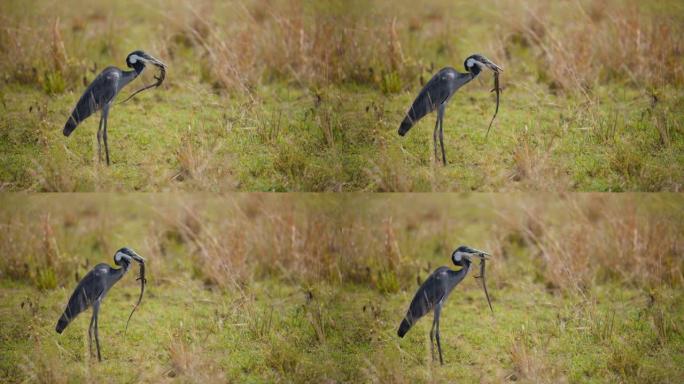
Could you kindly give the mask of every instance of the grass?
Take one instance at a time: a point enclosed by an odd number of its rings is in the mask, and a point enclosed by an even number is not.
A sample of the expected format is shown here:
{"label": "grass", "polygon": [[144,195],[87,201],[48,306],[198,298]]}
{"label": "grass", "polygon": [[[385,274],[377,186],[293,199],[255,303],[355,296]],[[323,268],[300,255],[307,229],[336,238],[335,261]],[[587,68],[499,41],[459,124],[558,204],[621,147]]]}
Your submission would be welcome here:
{"label": "grass", "polygon": [[[492,0],[475,4],[433,0],[416,9],[409,2],[275,1],[258,0],[235,3],[191,2],[102,3],[73,0],[57,3],[7,1],[1,5],[3,25],[0,43],[3,75],[0,93],[0,178],[2,190],[59,191],[509,191],[521,190],[584,191],[681,191],[684,145],[682,113],[681,25],[684,15],[680,2],[668,1],[651,6],[629,1],[573,1],[555,5],[531,0],[515,5]],[[141,47],[170,64],[166,84],[112,110],[109,125],[113,165],[107,168],[97,162],[95,134],[98,117],[91,117],[67,140],[60,130],[85,85],[106,65],[123,66],[126,54]],[[396,133],[399,122],[422,83],[439,68],[448,65],[461,69],[464,58],[479,51],[505,67],[501,112],[488,140],[483,137],[494,106],[488,73],[460,91],[447,111],[444,127],[449,166],[441,167],[432,160],[430,116],[402,139]],[[75,17],[70,9],[88,10]]]}
{"label": "grass", "polygon": [[[580,195],[368,195],[236,194],[223,195],[2,195],[0,250],[5,256],[0,271],[0,317],[3,327],[0,355],[0,378],[3,382],[166,381],[197,382],[453,382],[619,382],[674,383],[684,379],[684,345],[680,320],[684,314],[683,280],[681,196],[664,194]],[[428,333],[431,317],[422,320],[401,340],[394,333],[418,284],[435,266],[448,264],[449,253],[460,243],[488,249],[495,255],[487,276],[495,313],[491,315],[477,281],[467,277],[447,303],[442,317],[442,336],[446,365],[442,367],[430,359]],[[101,364],[87,355],[88,312],[75,320],[62,336],[52,330],[77,278],[98,262],[110,262],[113,251],[127,244],[147,258],[149,283],[143,303],[134,316],[126,338],[122,337],[126,318],[138,294],[133,275],[126,276],[105,299],[100,318],[104,360]]]}

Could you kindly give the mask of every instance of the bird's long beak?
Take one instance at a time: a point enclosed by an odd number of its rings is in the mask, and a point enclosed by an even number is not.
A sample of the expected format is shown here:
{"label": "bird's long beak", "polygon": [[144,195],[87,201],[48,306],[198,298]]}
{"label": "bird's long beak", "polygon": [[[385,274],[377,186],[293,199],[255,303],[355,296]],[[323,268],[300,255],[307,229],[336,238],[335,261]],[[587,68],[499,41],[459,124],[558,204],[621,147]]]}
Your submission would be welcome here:
{"label": "bird's long beak", "polygon": [[133,251],[131,251],[131,255],[130,256],[136,261],[142,264],[146,263],[144,258]]}
{"label": "bird's long beak", "polygon": [[488,59],[484,58],[483,57],[483,61],[480,61],[476,60],[476,64],[477,62],[481,67],[485,67],[497,73],[503,72],[503,69],[499,66]]}
{"label": "bird's long beak", "polygon": [[477,257],[481,259],[487,260],[489,259],[491,255],[488,253],[487,252],[475,249],[471,249],[473,250],[472,256]]}
{"label": "bird's long beak", "polygon": [[144,60],[149,63],[161,68],[167,68],[166,64],[164,63],[160,60],[148,54],[145,54]]}

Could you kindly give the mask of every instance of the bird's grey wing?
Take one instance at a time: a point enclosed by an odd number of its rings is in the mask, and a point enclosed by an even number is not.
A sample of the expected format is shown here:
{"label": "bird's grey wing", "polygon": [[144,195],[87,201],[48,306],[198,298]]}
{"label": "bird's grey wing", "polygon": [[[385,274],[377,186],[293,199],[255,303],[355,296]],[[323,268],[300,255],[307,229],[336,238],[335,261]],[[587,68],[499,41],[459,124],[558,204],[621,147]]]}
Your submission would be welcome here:
{"label": "bird's grey wing", "polygon": [[425,116],[439,107],[440,105],[448,100],[456,89],[454,84],[459,76],[458,72],[452,68],[444,68],[431,78],[418,95],[407,112],[405,118],[401,124],[399,131],[400,136],[404,136],[413,125]]}
{"label": "bird's grey wing", "polygon": [[101,296],[104,291],[105,286],[103,282],[106,276],[106,268],[110,268],[105,264],[99,264],[85,276],[79,283],[72,294],[64,311],[57,323],[56,330],[60,334],[76,316],[90,307],[97,298]]}
{"label": "bird's grey wing", "polygon": [[441,301],[447,294],[447,286],[446,282],[450,270],[446,267],[440,267],[431,274],[421,286],[416,293],[402,322],[398,331],[398,334],[401,338],[417,321],[434,308],[434,305]]}
{"label": "bird's grey wing", "polygon": [[113,100],[116,95],[121,75],[121,71],[114,67],[108,67],[99,74],[88,87],[79,100],[72,112],[64,127],[63,132],[64,136],[69,136],[78,125],[89,116],[101,109],[107,103]]}

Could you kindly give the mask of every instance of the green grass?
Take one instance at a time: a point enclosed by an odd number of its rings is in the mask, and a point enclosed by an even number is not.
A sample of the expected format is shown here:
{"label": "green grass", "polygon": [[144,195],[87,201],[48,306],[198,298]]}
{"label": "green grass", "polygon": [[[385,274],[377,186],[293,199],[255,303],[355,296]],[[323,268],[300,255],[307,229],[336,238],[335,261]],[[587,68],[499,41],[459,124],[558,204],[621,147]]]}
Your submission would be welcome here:
{"label": "green grass", "polygon": [[[196,85],[190,94],[184,85],[176,89],[161,89],[134,102],[114,107],[109,123],[112,166],[108,168],[97,162],[96,136],[98,117],[87,120],[69,139],[60,135],[63,121],[78,94],[45,97],[42,93],[9,86],[3,96],[15,100],[3,111],[2,176],[7,190],[66,191],[120,190],[125,191],[197,190],[294,191],[432,191],[554,190],[643,191],[680,190],[684,148],[677,130],[669,145],[664,147],[648,113],[648,99],[635,93],[603,110],[598,127],[589,127],[580,104],[539,107],[545,96],[517,93],[509,87],[497,122],[488,141],[483,137],[493,102],[481,86],[471,86],[457,96],[444,121],[449,165],[443,168],[432,160],[432,118],[426,118],[403,139],[396,135],[396,126],[412,97],[410,92],[388,98],[366,88],[330,89],[317,109],[310,93],[297,90],[272,96],[258,105],[232,105],[230,100],[212,94],[208,88]],[[681,118],[665,114],[662,119],[679,126]],[[681,103],[672,93],[662,103]]]}
{"label": "green grass", "polygon": [[[138,381],[157,382],[173,377],[192,382],[201,380],[251,382],[305,382],[331,380],[338,382],[512,381],[551,382],[677,382],[683,378],[684,346],[679,320],[684,314],[681,291],[661,288],[651,292],[617,286],[594,289],[585,297],[552,294],[542,284],[525,281],[502,281],[491,275],[494,316],[490,314],[477,282],[469,278],[448,301],[441,321],[442,341],[446,364],[442,367],[430,359],[428,335],[431,317],[423,319],[401,340],[394,333],[411,299],[412,291],[384,294],[356,286],[331,286],[323,282],[305,287],[274,281],[260,282],[246,288],[243,296],[233,291],[224,292],[205,288],[199,282],[178,276],[164,282],[154,278],[153,272],[143,305],[134,316],[127,337],[123,337],[124,324],[138,291],[131,274],[106,298],[99,318],[104,362],[100,364],[87,353],[87,329],[90,311],[77,318],[61,336],[53,328],[69,295],[69,287],[44,292],[26,285],[4,281],[0,289],[3,342],[0,376],[5,382],[30,381],[55,382],[107,381],[122,382]],[[658,328],[663,315],[666,328]],[[313,299],[307,299],[307,292],[313,292]],[[651,302],[648,295],[656,295],[657,299]]]}
{"label": "green grass", "polygon": [[[14,54],[11,34],[5,35],[4,57],[22,57],[22,65],[47,74],[34,80],[24,72],[8,72],[0,89],[0,178],[3,190],[58,191],[494,191],[522,190],[597,191],[681,191],[684,171],[683,92],[679,83],[636,86],[616,75],[593,83],[588,91],[556,90],[542,62],[531,47],[514,41],[506,27],[494,34],[476,21],[491,17],[490,5],[436,1],[421,11],[429,15],[413,32],[408,3],[392,7],[378,0],[369,11],[372,18],[382,11],[398,15],[397,34],[405,60],[395,72],[386,72],[383,62],[367,64],[374,75],[365,80],[316,83],[297,82],[295,78],[266,72],[247,94],[236,88],[219,89],[201,49],[187,44],[177,14],[188,16],[183,5],[129,7],[87,3],[91,13],[73,18],[64,6],[49,4],[31,12],[18,2],[3,3],[3,13],[15,23],[22,21],[47,48],[55,41],[42,25],[58,16],[67,59],[59,72],[47,55]],[[106,65],[122,66],[127,52],[139,47],[161,57],[170,64],[166,84],[112,110],[108,126],[113,166],[107,168],[98,162],[96,148],[97,115],[88,119],[67,139],[60,132],[86,81],[90,81]],[[461,70],[464,57],[478,51],[505,65],[501,111],[488,140],[484,133],[495,106],[488,73],[459,91],[448,108],[444,124],[448,167],[439,166],[432,158],[433,115],[426,117],[404,139],[395,134],[403,115],[420,88],[420,78],[426,79],[439,68],[448,65]],[[641,16],[667,14],[679,21],[681,8],[674,1],[668,6],[639,9]],[[209,19],[235,16],[228,10],[218,7]],[[18,71],[19,63],[3,62],[7,71]],[[458,28],[443,22],[450,14]],[[498,48],[503,43],[507,58]],[[73,7],[84,6],[74,0]]]}

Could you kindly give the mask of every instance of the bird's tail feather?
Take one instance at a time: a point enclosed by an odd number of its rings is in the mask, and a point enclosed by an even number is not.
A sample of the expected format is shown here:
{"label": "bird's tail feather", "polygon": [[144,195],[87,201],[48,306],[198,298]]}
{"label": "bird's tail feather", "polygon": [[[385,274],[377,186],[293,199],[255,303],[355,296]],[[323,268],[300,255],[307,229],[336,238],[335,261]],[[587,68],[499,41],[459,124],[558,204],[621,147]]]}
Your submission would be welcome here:
{"label": "bird's tail feather", "polygon": [[409,130],[413,125],[413,120],[408,116],[406,116],[404,120],[402,122],[398,131],[399,136],[404,136]]}
{"label": "bird's tail feather", "polygon": [[64,136],[69,136],[78,125],[78,123],[76,119],[72,116],[70,116],[64,127],[63,132]]}
{"label": "bird's tail feather", "polygon": [[398,336],[403,338],[404,335],[409,331],[412,326],[412,325],[408,320],[407,318],[404,318],[400,325],[400,326],[397,333],[398,333]]}
{"label": "bird's tail feather", "polygon": [[63,314],[58,321],[58,322],[55,329],[57,333],[61,334],[66,327],[67,327],[70,322],[70,321],[66,315],[67,314]]}

